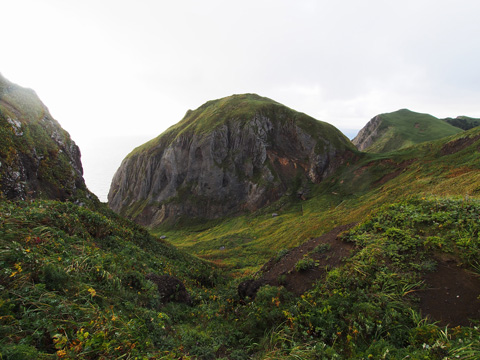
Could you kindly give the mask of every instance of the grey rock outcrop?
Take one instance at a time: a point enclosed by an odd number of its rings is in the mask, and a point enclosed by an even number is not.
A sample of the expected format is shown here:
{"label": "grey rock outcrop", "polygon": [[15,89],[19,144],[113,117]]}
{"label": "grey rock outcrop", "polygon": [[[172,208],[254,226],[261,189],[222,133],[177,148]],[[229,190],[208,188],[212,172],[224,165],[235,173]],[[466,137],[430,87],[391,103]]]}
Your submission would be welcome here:
{"label": "grey rock outcrop", "polygon": [[108,198],[110,208],[144,225],[153,226],[167,220],[172,220],[180,216],[204,218],[216,218],[245,211],[255,210],[278,199],[288,191],[303,193],[311,183],[318,183],[336,169],[354,148],[347,138],[332,126],[296,112],[268,99],[249,94],[234,96],[210,102],[195,111],[189,111],[183,120],[160,136],[132,152],[123,162],[113,178]]}
{"label": "grey rock outcrop", "polygon": [[370,147],[377,138],[381,135],[379,130],[382,120],[380,116],[376,116],[370,120],[359,132],[356,137],[351,142],[356,146],[358,150],[363,151]]}
{"label": "grey rock outcrop", "polygon": [[0,152],[0,195],[9,199],[45,198],[62,200],[71,199],[80,190],[85,194],[92,196],[87,189],[84,181],[80,150],[68,134],[52,116],[33,90],[24,88],[12,83],[0,75],[0,131],[1,135]]}

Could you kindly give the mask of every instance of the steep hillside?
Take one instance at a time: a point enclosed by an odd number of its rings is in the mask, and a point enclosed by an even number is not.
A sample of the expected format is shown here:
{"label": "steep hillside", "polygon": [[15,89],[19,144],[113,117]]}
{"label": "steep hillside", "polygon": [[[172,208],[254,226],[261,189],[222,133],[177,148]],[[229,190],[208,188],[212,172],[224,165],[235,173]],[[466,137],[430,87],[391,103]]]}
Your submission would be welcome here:
{"label": "steep hillside", "polygon": [[[211,207],[216,200],[224,207],[239,201],[240,185],[246,183],[262,196],[273,191],[274,196],[244,204],[254,211],[239,216],[208,221],[165,224],[155,230],[167,235],[167,241],[183,246],[181,251],[110,210],[106,206],[44,200],[12,201],[0,197],[0,359],[233,359],[406,359],[477,358],[480,345],[479,217],[480,213],[480,127],[387,154],[358,153],[336,129],[253,94],[212,101],[186,115],[185,119],[164,134],[132,152],[123,164],[140,164],[144,167],[125,167],[119,176],[123,183],[144,190],[157,179],[184,189],[162,203],[175,211],[196,207],[204,216],[218,210],[223,215],[236,208]],[[75,198],[83,187],[62,181],[65,147],[57,151],[49,141],[53,137],[56,144],[74,144],[49,116],[32,117],[43,124],[52,124],[52,132],[41,132],[43,125],[28,126],[10,114],[33,114],[39,108],[22,100],[22,106],[10,107],[11,85],[4,81],[4,124],[10,149],[3,162],[18,158],[29,164],[23,152],[38,160],[50,159],[37,182],[50,185],[26,196],[55,196],[54,188],[67,199]],[[15,137],[25,139],[33,151],[16,141]],[[215,199],[215,185],[225,201]],[[221,189],[237,184],[230,192]],[[134,211],[148,209],[141,204]]]}
{"label": "steep hillside", "polygon": [[355,149],[348,139],[333,126],[292,110],[269,99],[252,94],[233,96],[208,102],[194,111],[188,111],[183,120],[155,139],[136,149],[124,160],[113,178],[108,198],[110,207],[119,213],[127,216],[144,225],[153,226],[185,216],[193,218],[217,218],[246,211],[252,211],[277,200],[284,194],[291,193],[303,198],[307,197],[310,185],[319,182],[354,155]]}
{"label": "steep hillside", "polygon": [[80,156],[80,151],[69,135],[50,114],[33,90],[23,88],[10,82],[0,75],[0,195],[9,199],[47,198],[61,200],[94,196],[88,192],[83,177],[83,171]]}
{"label": "steep hillside", "polygon": [[378,115],[368,122],[366,126],[359,131],[358,135],[351,141],[359,150],[374,153],[381,153],[401,149],[416,144],[441,138],[455,134],[461,131],[461,129],[444,121],[427,114],[416,113],[406,109],[402,109],[395,112]]}
{"label": "steep hillside", "polygon": [[218,285],[220,277],[212,266],[190,255],[180,252],[170,245],[151,236],[147,231],[115,214],[103,205],[95,211],[71,203],[41,200],[13,202],[0,199],[0,358],[30,360],[59,358],[74,359],[115,359],[140,357],[161,358],[171,351],[176,352],[181,346],[171,326],[178,321],[175,317],[209,296],[212,286]]}

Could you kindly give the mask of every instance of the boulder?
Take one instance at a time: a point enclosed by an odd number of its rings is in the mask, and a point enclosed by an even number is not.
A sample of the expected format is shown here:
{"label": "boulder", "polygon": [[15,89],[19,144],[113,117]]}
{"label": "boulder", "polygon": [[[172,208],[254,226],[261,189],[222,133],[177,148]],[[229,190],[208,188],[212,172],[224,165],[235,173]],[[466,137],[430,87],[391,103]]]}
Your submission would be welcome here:
{"label": "boulder", "polygon": [[241,299],[244,300],[248,297],[252,300],[256,298],[256,294],[260,288],[261,287],[266,284],[266,282],[262,280],[258,280],[250,279],[244,281],[240,283],[237,289],[238,294]]}
{"label": "boulder", "polygon": [[184,285],[179,279],[173,276],[167,275],[159,275],[150,273],[145,276],[146,279],[151,281],[157,285],[159,294],[161,299],[163,303],[174,302],[189,304],[191,304],[191,298]]}

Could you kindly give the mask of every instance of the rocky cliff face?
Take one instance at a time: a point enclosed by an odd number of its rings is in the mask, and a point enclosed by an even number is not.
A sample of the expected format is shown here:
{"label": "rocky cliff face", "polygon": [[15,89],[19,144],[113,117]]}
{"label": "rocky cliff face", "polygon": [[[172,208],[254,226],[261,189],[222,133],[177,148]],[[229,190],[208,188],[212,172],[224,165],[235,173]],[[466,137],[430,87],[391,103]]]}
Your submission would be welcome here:
{"label": "rocky cliff face", "polygon": [[368,122],[359,132],[356,137],[351,142],[356,146],[359,151],[364,151],[374,143],[381,135],[381,131],[379,131],[380,126],[382,121],[380,116],[376,116]]}
{"label": "rocky cliff face", "polygon": [[85,185],[79,147],[72,141],[69,135],[51,115],[46,107],[39,99],[33,90],[23,88],[10,82],[0,75],[0,196],[12,199],[45,198],[63,200],[76,196],[78,192],[90,195]]}
{"label": "rocky cliff face", "polygon": [[131,153],[123,162],[114,176],[108,198],[110,207],[121,214],[131,217],[143,225],[154,226],[166,220],[172,220],[180,216],[204,218],[215,218],[248,210],[253,210],[272,202],[288,192],[297,193],[300,197],[306,195],[309,183],[317,183],[330,174],[354,151],[354,147],[345,136],[332,126],[291,110],[271,100],[248,93],[209,102],[194,111],[189,111],[183,120],[158,137]]}

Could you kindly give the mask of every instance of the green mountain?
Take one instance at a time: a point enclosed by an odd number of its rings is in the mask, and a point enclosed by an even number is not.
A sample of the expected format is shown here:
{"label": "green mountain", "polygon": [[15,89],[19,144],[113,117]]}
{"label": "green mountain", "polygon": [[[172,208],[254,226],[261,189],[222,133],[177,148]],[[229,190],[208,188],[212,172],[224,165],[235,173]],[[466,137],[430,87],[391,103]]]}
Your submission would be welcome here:
{"label": "green mountain", "polygon": [[417,113],[406,109],[402,109],[395,112],[382,114],[378,115],[369,121],[365,127],[361,129],[357,136],[351,141],[359,150],[374,153],[382,153],[405,148],[420,143],[438,139],[458,133],[461,129],[444,121],[427,114]]}
{"label": "green mountain", "polygon": [[108,198],[110,207],[117,212],[133,219],[139,223],[152,227],[165,222],[177,221],[182,218],[211,219],[258,209],[277,200],[286,193],[294,193],[301,197],[306,197],[312,184],[320,182],[356,153],[355,148],[343,134],[331,125],[290,109],[272,100],[253,94],[243,94],[207,102],[195,111],[188,111],[184,119],[153,140],[136,149],[125,158],[113,179]]}

